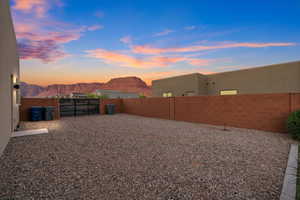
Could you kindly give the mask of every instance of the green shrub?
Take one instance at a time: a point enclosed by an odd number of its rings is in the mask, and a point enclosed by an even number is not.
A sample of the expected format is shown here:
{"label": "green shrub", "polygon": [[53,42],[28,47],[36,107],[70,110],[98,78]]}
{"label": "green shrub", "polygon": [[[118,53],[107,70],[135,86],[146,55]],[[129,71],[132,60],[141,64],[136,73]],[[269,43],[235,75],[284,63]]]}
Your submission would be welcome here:
{"label": "green shrub", "polygon": [[96,94],[90,93],[86,95],[88,96],[86,97],[91,98],[98,98],[100,97]]}
{"label": "green shrub", "polygon": [[99,95],[91,93],[86,95],[88,96],[86,97],[91,98],[102,99],[106,99],[109,97],[106,95]]}
{"label": "green shrub", "polygon": [[288,131],[292,136],[295,140],[296,139],[300,140],[300,110],[293,112],[289,115],[287,122],[287,127]]}
{"label": "green shrub", "polygon": [[143,94],[139,94],[139,98],[145,98],[147,97]]}

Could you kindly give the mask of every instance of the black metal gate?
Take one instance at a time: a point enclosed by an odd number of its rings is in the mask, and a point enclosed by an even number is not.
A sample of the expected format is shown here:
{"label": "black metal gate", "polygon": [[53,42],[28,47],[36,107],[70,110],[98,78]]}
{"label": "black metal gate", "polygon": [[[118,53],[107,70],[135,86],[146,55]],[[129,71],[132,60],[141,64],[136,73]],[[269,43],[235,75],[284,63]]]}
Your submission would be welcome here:
{"label": "black metal gate", "polygon": [[60,115],[61,117],[68,116],[75,116],[86,115],[99,114],[100,112],[99,108],[100,100],[98,99],[81,99],[77,98],[79,99],[60,99]]}

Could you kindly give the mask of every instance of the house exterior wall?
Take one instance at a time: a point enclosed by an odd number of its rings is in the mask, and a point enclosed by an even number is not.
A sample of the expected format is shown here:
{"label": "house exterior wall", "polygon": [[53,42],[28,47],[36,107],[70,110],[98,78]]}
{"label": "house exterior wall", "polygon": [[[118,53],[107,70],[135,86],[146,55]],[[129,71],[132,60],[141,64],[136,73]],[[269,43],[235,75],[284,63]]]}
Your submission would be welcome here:
{"label": "house exterior wall", "polygon": [[152,86],[153,96],[159,97],[163,96],[163,93],[167,92],[171,92],[173,97],[174,96],[186,96],[205,95],[207,92],[207,88],[205,83],[207,78],[205,76],[198,73],[193,73],[195,74],[191,74],[180,76],[167,78],[165,79],[155,80],[152,82]]}
{"label": "house exterior wall", "polygon": [[198,73],[157,80],[152,81],[153,96],[163,96],[162,94],[169,91],[173,93],[173,96],[182,96],[187,91],[197,91],[194,95],[219,95],[221,90],[237,90],[239,94],[252,94],[273,93],[277,93],[300,92],[300,61],[296,62],[293,62],[260,67],[234,71],[206,75],[198,74]]}
{"label": "house exterior wall", "polygon": [[19,76],[19,61],[17,53],[17,48],[16,39],[13,26],[11,15],[9,7],[9,0],[0,0],[0,26],[1,24],[0,33],[0,94],[0,125],[1,129],[0,134],[0,156],[8,142],[12,132],[17,126],[19,122],[18,107],[18,101],[19,91],[13,88],[12,78],[18,84]]}
{"label": "house exterior wall", "polygon": [[290,63],[278,64],[274,65],[249,69],[220,73],[215,74],[207,75],[208,79],[208,95],[219,95],[221,90],[229,90],[234,89],[238,90],[238,94],[248,94],[271,93],[300,92],[300,62],[292,62]]}

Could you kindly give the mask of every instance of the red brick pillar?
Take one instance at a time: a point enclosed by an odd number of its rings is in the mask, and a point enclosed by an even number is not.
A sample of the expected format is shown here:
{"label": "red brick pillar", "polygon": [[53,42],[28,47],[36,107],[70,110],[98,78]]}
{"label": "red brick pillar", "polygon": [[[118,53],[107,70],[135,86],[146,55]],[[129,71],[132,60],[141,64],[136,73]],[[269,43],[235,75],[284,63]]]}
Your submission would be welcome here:
{"label": "red brick pillar", "polygon": [[105,99],[101,99],[99,100],[100,102],[99,106],[100,112],[100,114],[105,114],[106,113],[105,108],[105,106],[107,103]]}
{"label": "red brick pillar", "polygon": [[175,97],[170,97],[169,100],[169,111],[170,115],[169,113],[169,119],[171,120],[175,120],[175,99],[176,101]]}
{"label": "red brick pillar", "polygon": [[300,93],[290,93],[290,112],[297,111],[295,110],[300,110]]}

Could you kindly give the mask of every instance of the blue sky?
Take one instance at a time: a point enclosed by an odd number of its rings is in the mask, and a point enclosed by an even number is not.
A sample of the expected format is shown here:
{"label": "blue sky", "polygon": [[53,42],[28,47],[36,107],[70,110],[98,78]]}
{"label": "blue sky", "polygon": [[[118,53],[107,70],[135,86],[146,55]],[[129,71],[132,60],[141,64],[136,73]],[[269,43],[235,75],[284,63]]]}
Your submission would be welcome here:
{"label": "blue sky", "polygon": [[16,32],[20,49],[22,80],[31,83],[46,85],[54,83],[103,82],[115,77],[138,76],[151,85],[151,80],[171,76],[195,72],[204,73],[212,73],[277,63],[300,60],[300,1],[293,0],[281,1],[205,1],[187,0],[183,1],[167,0],[116,0],[112,1],[102,0],[90,0],[86,1],[78,0],[12,0],[12,9]]}

